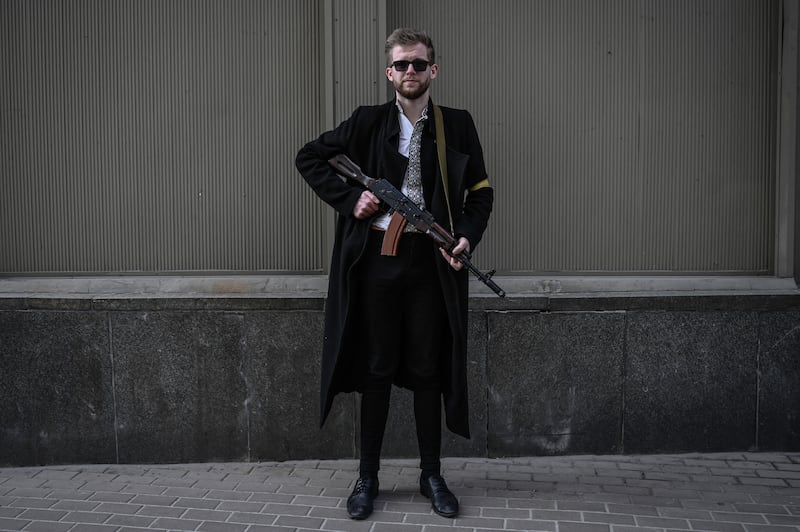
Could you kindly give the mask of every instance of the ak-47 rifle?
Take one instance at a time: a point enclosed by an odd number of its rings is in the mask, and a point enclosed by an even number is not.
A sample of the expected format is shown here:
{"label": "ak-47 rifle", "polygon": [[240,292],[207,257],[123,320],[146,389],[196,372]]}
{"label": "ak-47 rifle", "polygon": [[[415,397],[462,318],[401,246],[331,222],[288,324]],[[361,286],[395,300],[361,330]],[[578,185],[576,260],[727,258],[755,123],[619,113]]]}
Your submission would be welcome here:
{"label": "ak-47 rifle", "polygon": [[409,223],[419,231],[426,234],[434,240],[437,245],[459,261],[482,282],[500,297],[505,297],[505,292],[491,279],[496,270],[491,270],[485,273],[480,271],[471,261],[471,254],[466,250],[456,254],[452,252],[458,242],[449,232],[436,222],[432,214],[426,210],[421,208],[385,179],[376,179],[366,176],[362,171],[360,167],[345,155],[341,154],[332,158],[328,161],[341,177],[358,182],[369,190],[393,211],[398,213]]}

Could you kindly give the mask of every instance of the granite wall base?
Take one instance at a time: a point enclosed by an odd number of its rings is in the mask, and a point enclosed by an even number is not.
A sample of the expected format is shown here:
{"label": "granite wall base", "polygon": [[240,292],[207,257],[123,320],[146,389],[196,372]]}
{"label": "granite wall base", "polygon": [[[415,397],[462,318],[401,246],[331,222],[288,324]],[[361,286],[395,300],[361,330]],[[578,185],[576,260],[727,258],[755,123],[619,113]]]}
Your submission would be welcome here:
{"label": "granite wall base", "polygon": [[[358,456],[358,397],[354,394],[338,396],[325,427],[319,428],[319,356],[323,326],[323,299],[214,299],[92,300],[0,299],[0,465],[18,466],[73,463],[150,463],[354,458]],[[800,297],[592,299],[556,298],[477,299],[471,303],[468,356],[472,439],[464,439],[444,431],[444,455],[485,457],[524,455],[597,454],[753,450],[800,450]],[[411,392],[395,388],[384,448],[386,457],[417,457]]]}

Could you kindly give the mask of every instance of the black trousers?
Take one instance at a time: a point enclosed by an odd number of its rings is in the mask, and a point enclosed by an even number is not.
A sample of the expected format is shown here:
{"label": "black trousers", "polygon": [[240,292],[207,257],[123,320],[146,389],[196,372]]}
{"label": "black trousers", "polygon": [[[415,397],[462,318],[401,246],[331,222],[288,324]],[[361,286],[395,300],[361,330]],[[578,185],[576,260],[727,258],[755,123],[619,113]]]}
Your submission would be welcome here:
{"label": "black trousers", "polygon": [[384,232],[372,230],[364,257],[357,272],[359,286],[357,302],[363,341],[367,347],[366,371],[361,400],[361,448],[360,475],[377,475],[383,438],[390,400],[392,383],[399,382],[413,391],[415,424],[423,474],[439,473],[441,442],[441,358],[445,338],[449,333],[444,302],[436,269],[436,260],[443,260],[429,236],[418,233],[406,233],[401,237],[397,256],[383,256],[379,254]]}

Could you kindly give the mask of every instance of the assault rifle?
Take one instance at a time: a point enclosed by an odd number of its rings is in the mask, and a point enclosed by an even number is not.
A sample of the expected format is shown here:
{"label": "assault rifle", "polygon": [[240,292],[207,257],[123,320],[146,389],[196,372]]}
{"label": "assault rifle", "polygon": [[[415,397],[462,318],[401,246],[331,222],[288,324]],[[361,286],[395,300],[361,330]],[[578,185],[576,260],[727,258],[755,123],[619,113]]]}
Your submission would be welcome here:
{"label": "assault rifle", "polygon": [[432,214],[421,208],[385,179],[376,179],[366,176],[362,171],[360,167],[345,155],[341,154],[332,158],[328,161],[341,177],[360,183],[374,194],[393,211],[399,214],[409,223],[419,231],[426,234],[434,240],[437,245],[459,261],[482,282],[500,297],[505,297],[505,292],[491,279],[496,270],[491,270],[485,273],[480,271],[471,261],[471,254],[466,250],[454,255],[452,251],[458,242],[449,232],[436,222]]}

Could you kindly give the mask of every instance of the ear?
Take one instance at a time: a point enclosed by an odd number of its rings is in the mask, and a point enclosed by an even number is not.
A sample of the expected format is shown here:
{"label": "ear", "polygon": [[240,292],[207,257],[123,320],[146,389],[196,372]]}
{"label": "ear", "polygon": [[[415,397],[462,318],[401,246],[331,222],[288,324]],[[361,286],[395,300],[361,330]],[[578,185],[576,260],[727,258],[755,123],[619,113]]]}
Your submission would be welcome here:
{"label": "ear", "polygon": [[439,68],[438,64],[433,64],[429,66],[430,70],[430,78],[433,79],[437,77]]}
{"label": "ear", "polygon": [[386,71],[386,76],[389,81],[392,81],[392,67],[390,66],[391,67],[387,67],[385,73]]}

